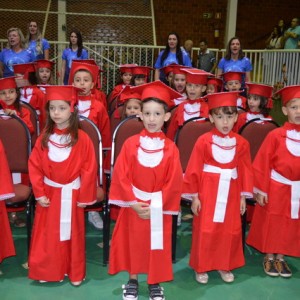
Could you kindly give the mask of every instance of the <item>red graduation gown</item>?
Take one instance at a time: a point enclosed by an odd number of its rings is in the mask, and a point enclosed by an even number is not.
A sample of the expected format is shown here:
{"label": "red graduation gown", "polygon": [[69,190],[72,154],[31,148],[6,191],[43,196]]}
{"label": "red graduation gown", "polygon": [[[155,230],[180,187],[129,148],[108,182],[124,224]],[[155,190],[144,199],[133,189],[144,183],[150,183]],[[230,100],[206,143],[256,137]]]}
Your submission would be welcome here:
{"label": "red graduation gown", "polygon": [[[255,188],[268,195],[268,204],[262,207],[259,205],[256,206],[249,233],[247,243],[264,253],[276,253],[293,256],[300,257],[300,219],[291,219],[291,186],[276,181],[270,178],[271,170],[273,169],[287,179],[294,181],[300,181],[300,156],[295,156],[288,150],[287,145],[286,136],[288,130],[296,130],[299,134],[300,130],[300,126],[286,122],[283,127],[274,130],[269,133],[258,152],[253,163],[255,183]],[[298,148],[300,144],[298,140]]]}
{"label": "red graduation gown", "polygon": [[[217,162],[214,158],[212,151],[212,139],[213,135],[224,137],[215,128],[211,131],[203,135],[197,140],[190,158],[184,178],[183,194],[198,194],[201,204],[201,209],[198,216],[194,216],[192,232],[192,245],[189,265],[198,273],[214,270],[231,270],[243,266],[245,263],[243,252],[241,228],[240,207],[240,199],[241,193],[252,195],[253,185],[253,181],[249,145],[245,139],[231,131],[229,138],[236,137],[236,152],[231,162],[223,163]],[[220,174],[207,172],[203,171],[204,164],[218,167],[224,169],[230,169],[237,168],[237,179],[231,179],[224,221],[223,223],[213,222],[219,182],[220,178]]]}
{"label": "red graduation gown", "polygon": [[[174,144],[161,133],[156,133],[152,134],[144,130],[139,134],[131,137],[126,140],[116,162],[112,178],[109,198],[111,203],[121,206],[120,212],[114,230],[112,238],[110,253],[109,274],[114,274],[122,271],[126,271],[130,274],[148,273],[148,284],[172,280],[173,278],[171,252],[172,214],[177,214],[179,210],[182,179],[182,170],[180,164],[178,151]],[[163,221],[163,250],[151,250],[150,241],[150,220],[142,220],[130,206],[130,202],[142,201],[133,195],[132,185],[143,191],[150,192],[162,191]],[[145,167],[138,160],[138,149],[140,142],[140,136],[158,137],[165,140],[162,161],[155,167]]]}
{"label": "red graduation gown", "polygon": [[[199,117],[208,118],[208,107],[207,103],[203,101],[203,99],[192,100],[188,99],[187,100],[180,104],[178,106],[175,113],[174,114],[171,119],[170,124],[168,128],[166,136],[172,140],[174,140],[176,133],[177,129],[181,126],[182,126],[185,121],[194,117]],[[196,103],[200,103],[200,111],[188,112],[186,111],[185,106],[194,104]],[[185,120],[184,115],[185,111],[189,116]]]}
{"label": "red graduation gown", "polygon": [[7,257],[16,255],[10,226],[7,214],[5,203],[5,199],[11,198],[15,195],[14,192],[11,175],[6,157],[4,148],[0,139],[0,200],[0,263]]}
{"label": "red graduation gown", "polygon": [[[94,148],[90,139],[83,131],[79,130],[78,142],[72,148],[68,158],[61,162],[51,161],[48,155],[48,150],[41,147],[41,135],[38,139],[29,160],[29,172],[34,194],[37,199],[43,196],[48,197],[51,202],[49,207],[45,208],[37,204],[34,222],[29,259],[29,278],[36,280],[55,281],[59,281],[64,279],[65,274],[69,275],[70,281],[80,281],[84,279],[85,275],[85,234],[84,209],[77,206],[77,202],[91,204],[95,202],[96,198],[96,164]],[[71,235],[70,240],[64,241],[60,241],[60,228],[61,188],[53,187],[44,183],[44,176],[57,183],[64,184],[69,183],[79,177],[81,181],[80,188],[72,191],[72,204]],[[55,132],[60,133],[56,129]]]}

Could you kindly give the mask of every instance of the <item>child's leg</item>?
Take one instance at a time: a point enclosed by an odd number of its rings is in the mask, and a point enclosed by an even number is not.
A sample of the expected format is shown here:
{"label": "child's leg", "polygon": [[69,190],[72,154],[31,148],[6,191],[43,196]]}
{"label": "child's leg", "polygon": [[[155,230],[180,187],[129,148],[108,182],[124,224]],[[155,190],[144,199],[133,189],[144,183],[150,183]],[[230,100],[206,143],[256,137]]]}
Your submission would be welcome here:
{"label": "child's leg", "polygon": [[138,298],[138,275],[136,274],[130,274],[128,283],[122,286],[123,290],[123,300],[137,300]]}
{"label": "child's leg", "polygon": [[267,253],[264,258],[263,264],[264,272],[268,275],[274,277],[280,276],[275,262],[275,258],[273,253]]}
{"label": "child's leg", "polygon": [[283,278],[288,278],[292,276],[292,273],[288,265],[284,259],[284,255],[282,254],[277,254],[276,257],[275,264],[280,276],[285,277]]}

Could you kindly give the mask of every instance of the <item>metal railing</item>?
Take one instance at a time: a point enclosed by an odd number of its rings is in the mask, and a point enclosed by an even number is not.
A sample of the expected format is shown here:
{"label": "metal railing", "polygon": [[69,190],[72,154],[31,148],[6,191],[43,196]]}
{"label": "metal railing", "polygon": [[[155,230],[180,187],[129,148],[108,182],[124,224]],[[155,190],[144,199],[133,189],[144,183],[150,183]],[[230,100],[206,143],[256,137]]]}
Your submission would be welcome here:
{"label": "metal railing", "polygon": [[[89,58],[94,59],[103,71],[101,75],[102,90],[108,94],[119,80],[119,65],[127,63],[135,63],[139,65],[149,66],[153,66],[160,50],[164,50],[164,46],[134,45],[109,44],[89,43],[85,43],[84,46],[89,51]],[[244,50],[245,56],[249,58],[252,63],[253,67],[251,74],[251,79],[253,82],[273,85],[279,82],[289,85],[293,85],[300,84],[300,50]],[[66,42],[49,41],[51,46],[50,57],[56,62],[54,75],[56,80],[59,75],[61,63],[61,54],[59,49],[67,47],[68,43]],[[209,49],[215,53],[218,61],[225,55],[225,49]],[[193,48],[193,57],[196,58],[198,56],[199,48]],[[1,49],[6,46],[7,40],[0,40]]]}

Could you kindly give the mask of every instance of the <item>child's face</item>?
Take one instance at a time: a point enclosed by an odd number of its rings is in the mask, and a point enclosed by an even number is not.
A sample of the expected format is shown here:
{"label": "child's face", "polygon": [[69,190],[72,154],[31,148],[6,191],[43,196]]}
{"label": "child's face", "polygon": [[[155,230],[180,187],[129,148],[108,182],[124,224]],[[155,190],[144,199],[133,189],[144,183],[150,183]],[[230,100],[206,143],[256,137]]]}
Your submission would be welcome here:
{"label": "child's face", "polygon": [[185,91],[186,85],[186,76],[181,74],[174,74],[173,77],[173,83],[176,91],[180,93],[183,93]]}
{"label": "child's face", "polygon": [[236,91],[240,90],[241,86],[241,84],[239,80],[230,80],[232,81],[227,81],[225,85],[225,88],[229,91]]}
{"label": "child's face", "polygon": [[0,91],[0,99],[1,99],[8,105],[13,105],[17,98],[17,93],[16,89],[5,89]]}
{"label": "child's face", "polygon": [[134,85],[137,86],[141,85],[145,83],[146,83],[146,78],[144,77],[142,78],[135,78],[134,81]]}
{"label": "child's face", "polygon": [[260,112],[260,108],[259,108],[261,101],[261,99],[259,95],[251,94],[249,94],[248,97],[247,101],[248,103],[249,110],[252,112]]}
{"label": "child's face", "polygon": [[161,129],[166,121],[168,121],[171,115],[169,112],[166,113],[162,104],[152,101],[150,101],[143,104],[143,108],[140,117],[143,122],[144,126],[148,131],[152,133],[161,131]]}
{"label": "child's face", "polygon": [[38,75],[40,79],[41,83],[45,84],[49,82],[51,74],[51,70],[47,68],[39,68],[38,73]]}
{"label": "child's face", "polygon": [[123,81],[123,82],[125,85],[129,85],[131,81],[132,77],[132,74],[127,72],[126,72],[122,74],[121,77]]}
{"label": "child's face", "polygon": [[186,89],[188,97],[191,100],[195,100],[200,98],[205,91],[206,90],[206,86],[201,84],[186,83]]}
{"label": "child's face", "polygon": [[217,114],[213,113],[211,116],[209,113],[209,118],[211,122],[215,124],[216,129],[220,132],[225,135],[229,134],[232,129],[234,125],[237,120],[238,115],[236,113],[230,114],[226,114],[224,113],[220,110]]}
{"label": "child's face", "polygon": [[287,105],[282,107],[283,114],[288,117],[288,121],[291,123],[295,124],[300,125],[300,98],[296,98],[291,100],[286,104]]}
{"label": "child's face", "polygon": [[133,98],[128,100],[125,105],[125,113],[126,117],[139,115],[141,112],[141,101],[139,99],[135,99]]}
{"label": "child's face", "polygon": [[214,94],[215,92],[215,86],[212,84],[207,84],[206,93],[209,94]]}
{"label": "child's face", "polygon": [[78,88],[82,89],[83,91],[78,94],[82,95],[86,95],[85,96],[89,95],[94,85],[92,77],[90,73],[86,71],[79,71],[75,73],[73,81],[73,85]]}
{"label": "child's face", "polygon": [[64,129],[68,127],[69,125],[69,121],[71,114],[71,109],[70,104],[65,101],[61,100],[51,100],[49,104],[49,109],[50,117],[55,124],[56,124],[58,129]]}

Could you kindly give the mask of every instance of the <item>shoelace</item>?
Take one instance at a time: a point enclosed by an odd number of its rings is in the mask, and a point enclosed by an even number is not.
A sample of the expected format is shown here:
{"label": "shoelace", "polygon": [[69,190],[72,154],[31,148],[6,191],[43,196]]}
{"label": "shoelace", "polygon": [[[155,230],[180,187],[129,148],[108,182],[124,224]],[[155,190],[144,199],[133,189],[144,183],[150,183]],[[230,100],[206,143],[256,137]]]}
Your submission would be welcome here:
{"label": "shoelace", "polygon": [[124,293],[123,291],[124,296],[132,296],[136,297],[138,293],[138,287],[137,285],[132,283],[129,283],[125,285],[123,289],[124,289]]}
{"label": "shoelace", "polygon": [[157,299],[157,297],[161,297],[159,298],[164,299],[163,288],[158,285],[156,286],[151,286],[150,289],[150,298],[153,299]]}

